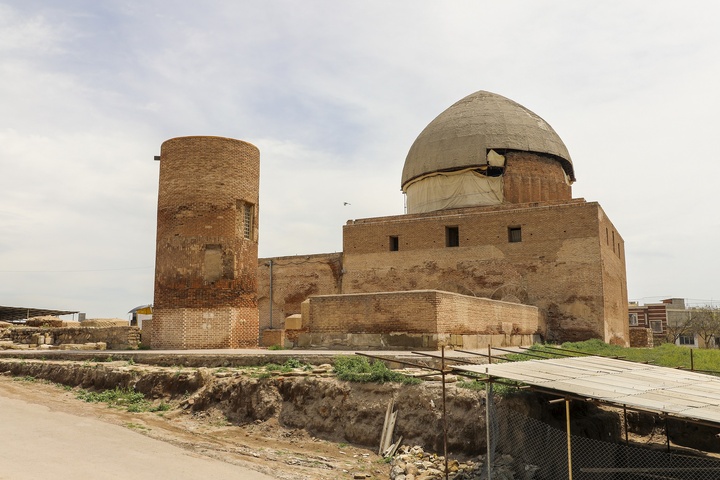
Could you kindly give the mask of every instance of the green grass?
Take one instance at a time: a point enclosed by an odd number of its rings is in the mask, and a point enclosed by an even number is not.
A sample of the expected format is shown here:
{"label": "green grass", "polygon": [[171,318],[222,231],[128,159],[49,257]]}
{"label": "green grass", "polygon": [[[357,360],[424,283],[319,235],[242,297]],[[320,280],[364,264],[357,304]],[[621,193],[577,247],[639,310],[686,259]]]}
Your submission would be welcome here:
{"label": "green grass", "polygon": [[407,384],[417,384],[423,382],[420,379],[401,374],[390,369],[381,361],[377,360],[371,364],[367,357],[357,356],[339,356],[334,359],[334,369],[338,379],[353,382],[373,382],[377,383],[392,382]]}
{"label": "green grass", "polygon": [[163,412],[172,409],[171,405],[162,401],[156,405],[146,399],[143,393],[117,387],[114,389],[97,392],[81,389],[76,395],[77,398],[89,403],[105,403],[110,407],[124,409],[129,412]]}
{"label": "green grass", "polygon": [[269,372],[278,371],[282,373],[288,373],[294,369],[301,368],[306,369],[310,366],[294,358],[289,358],[284,364],[280,365],[272,363],[267,364],[264,366],[265,370]]}
{"label": "green grass", "polygon": [[[561,345],[560,348],[579,351],[590,354],[597,355],[621,357],[625,359],[637,362],[648,362],[660,366],[675,368],[680,367],[690,369],[690,348],[678,346],[668,343],[662,344],[653,348],[629,348],[608,344],[596,339],[580,342],[567,342]],[[693,349],[693,356],[694,370],[720,371],[720,350],[712,349]],[[530,353],[543,355],[549,358],[560,358],[557,352],[538,343],[531,348]],[[522,355],[509,355],[505,358],[513,360],[529,360],[534,358]]]}

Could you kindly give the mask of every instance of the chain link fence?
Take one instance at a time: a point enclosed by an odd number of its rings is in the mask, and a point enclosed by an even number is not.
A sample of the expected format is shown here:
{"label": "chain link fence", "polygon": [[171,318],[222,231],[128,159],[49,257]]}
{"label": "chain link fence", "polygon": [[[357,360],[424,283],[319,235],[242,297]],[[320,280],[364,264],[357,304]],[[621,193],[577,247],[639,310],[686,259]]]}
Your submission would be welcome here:
{"label": "chain link fence", "polygon": [[569,474],[568,442],[566,432],[507,408],[496,406],[490,401],[490,446],[491,464],[501,461],[512,464],[513,478],[525,480],[558,480],[562,479],[585,480],[720,480],[720,458],[685,455],[665,451],[660,448],[644,448],[618,443],[607,442],[571,435],[571,452],[572,478]]}

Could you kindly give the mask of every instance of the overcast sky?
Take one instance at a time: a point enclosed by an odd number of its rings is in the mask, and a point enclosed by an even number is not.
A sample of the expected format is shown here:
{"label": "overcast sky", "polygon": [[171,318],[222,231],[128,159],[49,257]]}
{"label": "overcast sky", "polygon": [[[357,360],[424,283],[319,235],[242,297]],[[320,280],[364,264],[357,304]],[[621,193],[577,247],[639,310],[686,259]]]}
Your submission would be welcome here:
{"label": "overcast sky", "polygon": [[188,135],[228,136],[254,143],[261,151],[260,256],[274,256],[341,251],[342,227],[346,220],[404,213],[399,179],[406,153],[421,130],[453,102],[480,89],[516,100],[548,121],[568,146],[577,176],[572,195],[600,203],[625,240],[629,298],[646,303],[673,296],[701,303],[720,300],[720,236],[718,143],[720,138],[720,4],[706,1],[433,1],[194,1],[0,0],[0,305],[81,310],[90,318],[121,317],[133,307],[152,302],[158,174],[157,156],[164,139]]}

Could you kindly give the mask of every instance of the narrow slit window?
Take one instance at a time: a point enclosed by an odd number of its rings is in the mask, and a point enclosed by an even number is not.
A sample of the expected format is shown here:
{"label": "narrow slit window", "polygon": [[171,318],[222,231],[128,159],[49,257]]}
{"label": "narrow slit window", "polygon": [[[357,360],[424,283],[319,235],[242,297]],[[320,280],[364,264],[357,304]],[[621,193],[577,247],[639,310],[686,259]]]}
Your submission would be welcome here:
{"label": "narrow slit window", "polygon": [[455,226],[450,227],[446,227],[446,247],[459,247],[459,227]]}
{"label": "narrow slit window", "polygon": [[253,207],[250,203],[243,203],[243,236],[249,240],[252,239]]}
{"label": "narrow slit window", "polygon": [[389,247],[390,251],[398,251],[399,249],[399,237],[397,236],[390,236],[389,239]]}
{"label": "narrow slit window", "polygon": [[238,201],[237,206],[237,211],[239,227],[239,233],[246,239],[252,240],[254,225],[254,205],[250,203],[242,201]]}
{"label": "narrow slit window", "polygon": [[522,240],[522,232],[521,227],[517,226],[512,226],[514,227],[508,227],[508,240],[510,243],[514,243],[521,242]]}

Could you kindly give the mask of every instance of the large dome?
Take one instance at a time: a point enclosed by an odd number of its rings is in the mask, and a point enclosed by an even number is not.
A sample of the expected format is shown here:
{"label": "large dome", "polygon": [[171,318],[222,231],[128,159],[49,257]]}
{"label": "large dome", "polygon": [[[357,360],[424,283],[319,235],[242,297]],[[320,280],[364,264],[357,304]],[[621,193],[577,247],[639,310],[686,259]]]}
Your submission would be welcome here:
{"label": "large dome", "polygon": [[551,126],[536,114],[519,104],[505,97],[485,91],[479,91],[460,100],[436,117],[419,135],[409,150],[402,173],[402,190],[406,191],[409,184],[422,177],[438,172],[449,172],[488,165],[488,153],[492,150],[502,152],[508,151],[537,153],[558,161],[570,181],[575,180],[572,162],[566,146]]}

